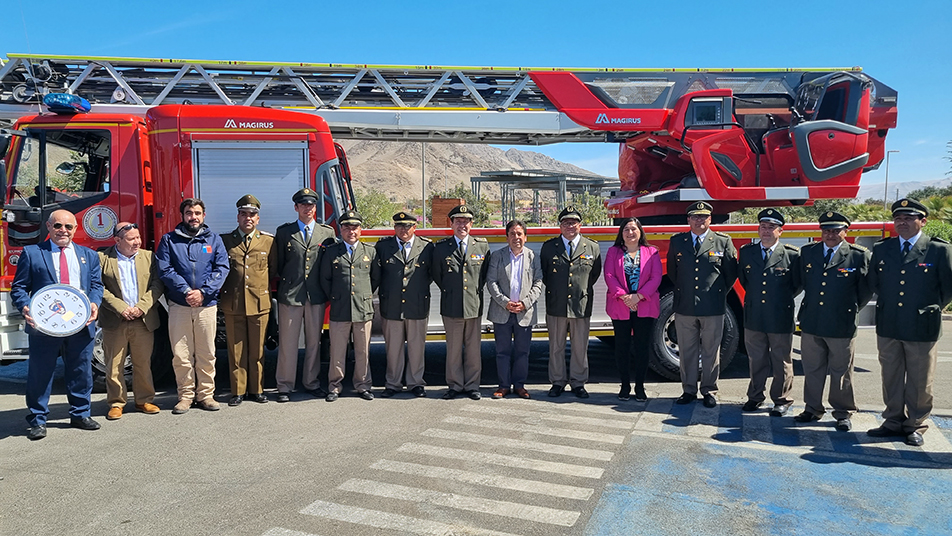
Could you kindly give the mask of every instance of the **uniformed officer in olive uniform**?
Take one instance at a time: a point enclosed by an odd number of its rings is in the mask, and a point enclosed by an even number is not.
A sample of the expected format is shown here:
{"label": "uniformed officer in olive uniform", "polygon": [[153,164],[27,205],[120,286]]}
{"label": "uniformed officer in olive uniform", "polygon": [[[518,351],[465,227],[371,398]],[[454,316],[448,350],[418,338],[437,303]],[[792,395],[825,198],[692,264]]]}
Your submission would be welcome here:
{"label": "uniformed officer in olive uniform", "polygon": [[706,407],[716,407],[717,382],[719,375],[719,356],[726,306],[726,297],[737,278],[737,255],[730,236],[710,230],[712,206],[704,202],[697,202],[688,207],[687,212],[690,231],[671,236],[667,256],[667,275],[674,284],[674,311],[680,358],[680,372],[683,394],[676,400],[680,405],[696,401],[698,389],[698,355],[701,361],[700,391]]}
{"label": "uniformed officer in olive uniform", "polygon": [[[380,266],[381,276],[379,296],[387,358],[385,390],[380,395],[388,398],[402,391],[405,369],[407,388],[417,397],[425,397],[424,378],[424,359],[432,277],[430,269],[434,246],[428,238],[415,236],[416,218],[402,210],[393,216],[395,235],[382,238],[375,245],[377,262]],[[406,342],[406,359],[404,355],[404,342]]]}
{"label": "uniformed officer in olive uniform", "polygon": [[913,199],[901,199],[892,205],[894,228],[898,236],[885,239],[874,245],[869,274],[870,289],[877,294],[876,322],[879,358],[883,373],[884,423],[880,427],[867,431],[871,437],[904,436],[907,444],[920,447],[924,442],[922,435],[928,427],[923,423],[931,413],[933,405],[932,388],[937,357],[936,343],[941,333],[941,313],[952,298],[952,248],[947,242],[922,233],[929,210]]}
{"label": "uniformed officer in olive uniform", "polygon": [[337,400],[345,374],[345,360],[350,339],[353,334],[354,356],[353,384],[359,396],[366,400],[373,400],[371,373],[369,367],[369,348],[372,320],[374,315],[373,294],[380,282],[380,268],[374,247],[360,242],[362,218],[356,211],[346,211],[340,218],[340,240],[336,243],[325,247],[320,260],[320,279],[321,287],[330,304],[330,362],[328,374],[328,393],[325,398],[329,403]]}
{"label": "uniformed officer in olive uniform", "polygon": [[[563,209],[558,216],[561,234],[544,242],[539,253],[545,290],[546,323],[549,339],[549,355],[548,372],[551,385],[548,396],[559,397],[568,383],[577,398],[589,398],[588,393],[584,386],[589,376],[588,349],[589,332],[595,295],[594,286],[601,274],[602,262],[598,243],[580,234],[582,216],[574,207],[570,206]],[[567,375],[565,361],[565,344],[568,333],[571,337],[571,353],[569,370]]]}
{"label": "uniformed officer in olive uniform", "polygon": [[308,188],[302,188],[291,197],[299,219],[281,226],[275,232],[276,272],[279,278],[277,290],[279,339],[279,352],[276,372],[277,402],[289,402],[289,394],[295,388],[298,357],[298,343],[302,325],[305,333],[305,358],[302,373],[302,383],[305,390],[318,397],[325,396],[318,377],[320,369],[320,347],[326,301],[320,286],[318,261],[322,243],[335,241],[335,234],[332,228],[315,221],[317,205],[320,201],[319,194]]}
{"label": "uniformed officer in olive uniform", "polygon": [[785,222],[784,214],[769,207],[758,214],[759,225],[758,232],[760,242],[745,245],[739,249],[739,281],[745,290],[744,309],[744,332],[751,376],[744,411],[754,411],[764,404],[767,377],[772,372],[770,395],[774,405],[771,416],[784,416],[792,405],[791,391],[793,386],[792,346],[794,327],[795,296],[801,292],[799,257],[799,248],[779,242]]}
{"label": "uniformed officer in olive uniform", "polygon": [[230,233],[221,235],[229,259],[230,269],[221,290],[219,306],[224,315],[228,346],[231,393],[230,406],[238,406],[244,397],[264,404],[269,400],[263,393],[263,349],[267,324],[271,306],[270,282],[275,270],[275,256],[273,235],[258,230],[260,201],[249,193],[236,202],[238,227]]}
{"label": "uniformed officer in olive uniform", "polygon": [[804,288],[804,294],[798,316],[802,333],[801,340],[801,357],[804,373],[804,394],[805,410],[794,418],[799,422],[809,422],[819,420],[825,411],[822,400],[826,376],[830,376],[829,400],[837,430],[848,431],[852,428],[850,417],[856,410],[852,381],[854,349],[858,312],[870,300],[871,294],[867,280],[870,252],[862,247],[845,241],[850,220],[838,212],[828,212],[818,217],[823,241],[809,244],[801,248],[801,277]]}
{"label": "uniformed officer in olive uniform", "polygon": [[474,214],[471,208],[461,204],[448,212],[454,235],[438,242],[434,248],[432,270],[433,278],[441,290],[441,313],[446,335],[446,380],[449,388],[442,398],[451,400],[464,393],[474,400],[482,398],[479,390],[481,375],[481,337],[480,328],[483,310],[483,294],[490,258],[489,243],[483,238],[471,236]]}

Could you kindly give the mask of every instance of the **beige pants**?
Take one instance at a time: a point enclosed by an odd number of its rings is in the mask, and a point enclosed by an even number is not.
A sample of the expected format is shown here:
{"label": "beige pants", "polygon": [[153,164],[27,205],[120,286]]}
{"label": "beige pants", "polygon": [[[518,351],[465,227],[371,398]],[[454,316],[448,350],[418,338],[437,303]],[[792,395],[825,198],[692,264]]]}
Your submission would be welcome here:
{"label": "beige pants", "polygon": [[225,315],[225,325],[228,344],[230,379],[231,392],[233,396],[241,396],[247,393],[256,394],[263,394],[263,377],[264,343],[269,314],[265,313],[261,315],[246,316],[238,315]]}
{"label": "beige pants", "polygon": [[792,351],[793,333],[769,333],[745,329],[745,344],[749,360],[750,382],[748,387],[747,398],[752,401],[761,402],[765,400],[765,393],[767,378],[772,374],[772,381],[770,391],[770,397],[775,405],[782,405],[792,403],[793,399],[790,395],[792,390],[794,374],[792,360]]}
{"label": "beige pants", "polygon": [[329,325],[330,335],[330,363],[328,373],[328,391],[334,393],[340,393],[342,382],[345,376],[345,363],[349,341],[352,333],[354,345],[354,357],[353,386],[359,392],[372,388],[372,381],[369,366],[369,344],[371,336],[371,327],[372,321],[360,322],[337,322],[331,321]]}
{"label": "beige pants", "polygon": [[[582,387],[587,383],[589,378],[588,345],[591,318],[571,318],[546,315],[546,326],[549,338],[549,356],[548,371],[550,383],[564,387],[568,384],[573,388]],[[565,347],[567,334],[571,336],[570,363],[568,376],[566,373],[565,358]]]}
{"label": "beige pants", "polygon": [[[426,385],[423,378],[425,365],[424,361],[427,324],[427,319],[415,319],[391,320],[383,318],[383,327],[387,359],[386,378],[385,387],[401,392],[404,373],[406,369],[406,385],[408,389]],[[404,356],[404,341],[406,341],[406,360]]]}
{"label": "beige pants", "polygon": [[700,395],[714,394],[718,391],[717,382],[719,375],[719,355],[723,332],[724,315],[698,316],[675,314],[675,324],[678,340],[680,360],[680,372],[683,393],[696,395],[698,391],[698,358],[700,358]]}
{"label": "beige pants", "polygon": [[804,399],[806,410],[820,417],[826,412],[822,400],[827,374],[830,378],[829,404],[832,408],[832,416],[837,420],[851,417],[852,412],[856,411],[852,382],[855,338],[818,337],[807,333],[801,333],[801,358],[804,374]]}
{"label": "beige pants", "polygon": [[123,369],[127,351],[131,358],[133,369],[133,388],[135,404],[140,405],[153,402],[155,394],[151,369],[151,360],[154,343],[154,335],[140,318],[133,321],[122,321],[118,327],[103,330],[103,346],[106,370],[107,403],[112,407],[123,407],[127,400],[127,392]]}
{"label": "beige pants", "polygon": [[295,388],[298,359],[298,344],[302,325],[305,332],[305,358],[302,374],[302,385],[307,390],[314,390],[320,387],[319,375],[320,369],[320,348],[326,303],[299,306],[278,305],[279,345],[276,373],[277,392],[282,393],[291,393]]}
{"label": "beige pants", "polygon": [[882,368],[884,402],[886,407],[883,413],[884,426],[889,429],[909,434],[913,432],[924,433],[929,427],[923,423],[929,416],[933,408],[933,387],[934,373],[937,361],[937,342],[911,342],[882,337],[877,337],[880,364]]}
{"label": "beige pants", "polygon": [[466,319],[442,316],[444,326],[446,334],[446,379],[448,387],[453,390],[463,392],[475,391],[479,389],[481,378],[481,318]]}
{"label": "beige pants", "polygon": [[169,314],[169,333],[173,357],[172,363],[178,389],[179,400],[196,400],[200,401],[213,398],[215,387],[215,348],[214,341],[217,329],[217,306],[197,307],[188,307],[170,303]]}

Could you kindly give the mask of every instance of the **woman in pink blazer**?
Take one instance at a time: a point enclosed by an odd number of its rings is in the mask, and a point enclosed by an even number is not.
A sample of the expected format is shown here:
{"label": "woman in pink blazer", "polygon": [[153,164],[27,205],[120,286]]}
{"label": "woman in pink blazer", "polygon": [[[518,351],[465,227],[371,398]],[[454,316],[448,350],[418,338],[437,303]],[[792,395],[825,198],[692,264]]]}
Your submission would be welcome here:
{"label": "woman in pink blazer", "polygon": [[621,382],[621,388],[618,395],[619,400],[628,400],[631,392],[630,376],[631,356],[634,355],[635,367],[635,400],[647,401],[644,383],[648,367],[650,334],[660,309],[660,299],[658,290],[663,274],[658,249],[648,243],[640,221],[635,218],[628,218],[621,223],[614,245],[609,249],[605,259],[604,270],[607,288],[606,312],[612,319],[615,337],[615,354]]}

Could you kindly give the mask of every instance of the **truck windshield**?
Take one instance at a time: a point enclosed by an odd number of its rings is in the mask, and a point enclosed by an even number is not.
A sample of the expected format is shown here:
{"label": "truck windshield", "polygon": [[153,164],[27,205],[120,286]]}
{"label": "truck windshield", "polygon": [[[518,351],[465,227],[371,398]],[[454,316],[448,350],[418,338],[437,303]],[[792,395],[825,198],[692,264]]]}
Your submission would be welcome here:
{"label": "truck windshield", "polygon": [[[7,195],[7,207],[14,209],[18,207],[41,207],[66,203],[109,191],[110,173],[110,136],[108,130],[89,130],[66,129],[46,131],[46,159],[42,161],[41,140],[33,137],[21,138],[20,153]],[[46,186],[40,184],[40,167],[45,166]]]}

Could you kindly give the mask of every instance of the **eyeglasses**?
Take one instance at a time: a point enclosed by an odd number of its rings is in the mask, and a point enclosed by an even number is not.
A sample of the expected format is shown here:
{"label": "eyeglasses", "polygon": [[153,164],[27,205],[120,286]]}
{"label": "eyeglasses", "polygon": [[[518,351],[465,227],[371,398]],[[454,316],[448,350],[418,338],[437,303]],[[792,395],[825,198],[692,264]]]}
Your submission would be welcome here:
{"label": "eyeglasses", "polygon": [[118,236],[123,233],[129,230],[134,229],[138,229],[138,225],[134,223],[129,224],[125,225],[116,229],[113,234],[114,237]]}
{"label": "eyeglasses", "polygon": [[53,224],[53,228],[58,230],[63,228],[65,227],[67,231],[71,231],[77,226],[74,224],[57,222]]}

